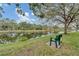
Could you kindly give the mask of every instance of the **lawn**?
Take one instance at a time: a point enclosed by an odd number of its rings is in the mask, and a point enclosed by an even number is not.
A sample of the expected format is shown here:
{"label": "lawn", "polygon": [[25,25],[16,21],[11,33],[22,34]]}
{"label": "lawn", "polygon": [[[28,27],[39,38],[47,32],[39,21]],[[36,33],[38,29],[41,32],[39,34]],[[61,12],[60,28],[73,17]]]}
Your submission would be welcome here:
{"label": "lawn", "polygon": [[68,33],[67,35],[63,35],[63,38],[62,47],[58,49],[52,46],[50,46],[46,43],[49,42],[50,37],[52,36],[54,39],[55,35],[46,35],[42,37],[36,38],[31,39],[26,41],[13,43],[9,44],[0,44],[0,55],[4,56],[2,55],[7,56],[7,55],[10,56],[57,56],[64,55],[68,56],[72,55],[70,56],[75,55],[79,55],[79,32],[76,32],[72,33]]}

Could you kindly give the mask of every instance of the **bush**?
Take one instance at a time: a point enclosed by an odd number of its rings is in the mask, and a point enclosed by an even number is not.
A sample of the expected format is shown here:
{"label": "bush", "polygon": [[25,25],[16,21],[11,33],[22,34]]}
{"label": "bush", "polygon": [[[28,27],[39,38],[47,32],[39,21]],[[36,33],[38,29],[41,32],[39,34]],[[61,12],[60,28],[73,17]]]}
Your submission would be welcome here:
{"label": "bush", "polygon": [[28,40],[28,38],[23,36],[21,38],[20,36],[18,40],[20,41],[24,41]]}

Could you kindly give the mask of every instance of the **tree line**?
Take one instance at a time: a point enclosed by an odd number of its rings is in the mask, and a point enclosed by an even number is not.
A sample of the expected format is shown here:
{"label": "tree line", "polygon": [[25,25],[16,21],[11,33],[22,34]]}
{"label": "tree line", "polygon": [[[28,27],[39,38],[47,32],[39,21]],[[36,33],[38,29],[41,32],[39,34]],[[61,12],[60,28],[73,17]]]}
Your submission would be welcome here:
{"label": "tree line", "polygon": [[14,20],[7,18],[3,18],[1,19],[0,20],[0,30],[42,30],[47,28],[47,26],[45,25],[41,26],[43,25],[31,24],[26,22],[22,22],[18,23]]}

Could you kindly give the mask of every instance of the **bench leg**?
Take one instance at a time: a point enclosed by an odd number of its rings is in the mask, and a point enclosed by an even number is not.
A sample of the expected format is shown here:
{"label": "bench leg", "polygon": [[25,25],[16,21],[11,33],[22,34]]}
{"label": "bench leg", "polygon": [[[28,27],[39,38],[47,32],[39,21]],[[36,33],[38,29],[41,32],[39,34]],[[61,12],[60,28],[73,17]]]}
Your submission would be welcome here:
{"label": "bench leg", "polygon": [[52,40],[50,38],[50,47],[51,45]]}

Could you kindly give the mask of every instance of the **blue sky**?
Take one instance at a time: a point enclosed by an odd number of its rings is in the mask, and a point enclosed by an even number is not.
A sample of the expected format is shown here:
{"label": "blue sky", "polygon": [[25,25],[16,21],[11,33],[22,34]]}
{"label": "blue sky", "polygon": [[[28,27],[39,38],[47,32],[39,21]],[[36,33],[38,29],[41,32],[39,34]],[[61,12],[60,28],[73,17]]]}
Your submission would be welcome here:
{"label": "blue sky", "polygon": [[[40,24],[42,25],[44,23],[47,24],[47,23],[45,23],[45,18],[44,20],[43,18],[41,22],[41,20],[39,20],[39,18],[34,15],[32,11],[31,9],[30,11],[29,5],[26,3],[20,3],[20,6],[23,12],[25,12],[25,16],[23,16],[17,13],[16,10],[17,9],[15,5],[15,4],[8,5],[6,4],[0,4],[0,6],[2,6],[4,11],[6,12],[3,14],[3,18],[8,18],[12,20],[15,20],[17,23],[26,21],[27,22],[29,23]],[[48,22],[49,25],[50,22],[52,21]],[[52,24],[52,23],[51,22],[51,24]]]}
{"label": "blue sky", "polygon": [[[22,10],[26,13],[26,17],[20,16],[22,15],[17,14],[16,9],[16,8],[15,4],[10,5],[10,6],[6,4],[0,4],[0,6],[2,6],[5,12],[3,15],[4,18],[8,18],[13,19],[17,21],[17,19],[20,23],[20,21],[30,21],[28,22],[32,21],[35,21],[36,22],[37,17],[33,15],[33,13],[31,9],[30,11],[29,5],[25,3],[21,3],[20,5]],[[26,20],[26,19],[27,19],[28,20]]]}

